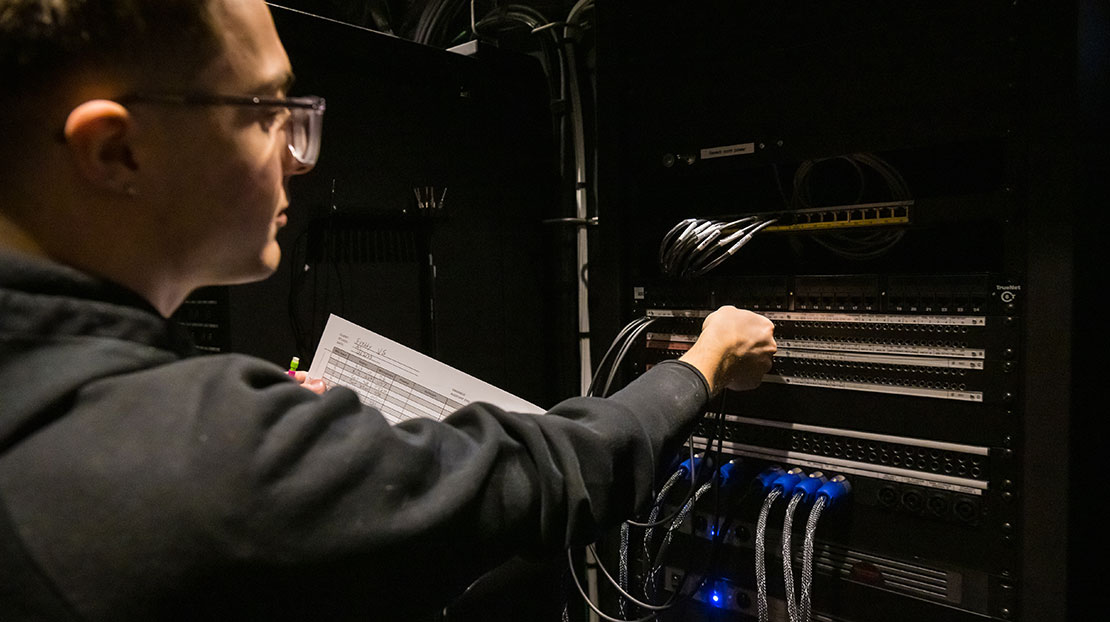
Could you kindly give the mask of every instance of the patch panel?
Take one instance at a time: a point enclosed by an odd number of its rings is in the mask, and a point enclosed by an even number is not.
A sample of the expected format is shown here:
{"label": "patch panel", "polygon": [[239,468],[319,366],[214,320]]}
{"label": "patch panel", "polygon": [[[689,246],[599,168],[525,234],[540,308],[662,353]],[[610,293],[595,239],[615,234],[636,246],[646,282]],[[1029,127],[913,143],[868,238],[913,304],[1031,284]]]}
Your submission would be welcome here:
{"label": "patch panel", "polygon": [[[774,453],[784,456],[802,456],[814,460],[825,458],[864,468],[868,466],[896,468],[904,472],[948,476],[980,482],[990,481],[989,448],[898,437],[847,430],[755,419],[733,415],[724,415],[720,437],[726,442],[756,447],[763,453]],[[716,434],[717,422],[702,421],[694,433],[705,442]]]}
{"label": "patch panel", "polygon": [[889,226],[902,226],[910,224],[914,201],[910,200],[894,201],[790,210],[786,212],[763,213],[758,216],[778,219],[778,223],[765,230],[769,232],[811,232]]}
{"label": "patch panel", "polygon": [[[1012,617],[1014,605],[1013,569],[1019,556],[1014,537],[1020,514],[1012,430],[1022,379],[1022,288],[1013,279],[989,274],[941,275],[859,275],[753,276],[645,286],[635,295],[634,312],[654,319],[632,368],[634,374],[660,361],[681,356],[696,339],[705,316],[723,303],[756,310],[774,322],[778,353],[760,388],[739,394],[725,393],[694,431],[695,444],[723,453],[718,461],[738,460],[749,474],[773,467],[848,478],[852,492],[847,505],[823,518],[812,553],[815,591],[837,595],[830,599],[814,596],[814,613],[853,617],[871,622],[896,618],[912,608],[912,619],[961,620]],[[792,493],[784,492],[778,503],[761,508],[766,492],[714,502],[707,496],[696,504],[671,545],[676,558],[691,560],[688,572],[705,572],[728,589],[717,590],[726,603],[733,603],[738,593],[754,594],[757,518],[768,512],[767,569],[783,562],[771,524],[792,525],[796,555],[806,511],[786,508]],[[704,601],[705,586],[695,594],[708,620],[722,609]],[[784,577],[769,585],[772,600],[783,598]],[[754,614],[754,608],[729,607],[724,610],[741,616]],[[722,564],[708,571],[697,564],[719,558]],[[848,597],[869,604],[862,609],[845,603]]]}
{"label": "patch panel", "polygon": [[[892,599],[907,597],[980,615],[989,614],[999,592],[1006,592],[1005,584],[984,567],[977,552],[955,557],[925,541],[910,542],[901,549],[883,546],[882,537],[860,538],[865,533],[873,536],[898,524],[916,525],[914,532],[924,538],[931,531],[960,523],[963,529],[981,529],[982,499],[957,493],[878,480],[856,473],[851,476],[852,497],[842,516],[831,515],[813,546],[813,567],[820,591],[843,591],[848,585],[861,598],[872,599],[881,593]],[[686,591],[697,585],[693,598],[714,608],[745,612],[753,611],[754,595],[746,578],[756,547],[757,526],[752,519],[766,489],[758,487],[739,499],[702,501],[678,528],[683,555],[721,561],[711,568],[670,566],[666,570],[666,589],[673,591],[689,580]],[[782,532],[776,527],[769,527],[766,536],[767,568],[782,568]],[[723,449],[727,455],[744,460],[749,473],[773,463],[733,453],[727,444]],[[781,470],[802,465],[804,473],[815,473],[813,465],[792,461],[780,461]],[[792,547],[791,562],[796,573],[803,565],[802,550]],[[771,582],[771,600],[782,599],[783,584],[778,580]],[[778,525],[782,517],[780,504],[770,523]],[[813,605],[819,609],[829,602],[817,597]],[[716,593],[718,601],[705,601]],[[794,530],[804,521],[795,521]],[[701,576],[713,577],[701,582]]]}
{"label": "patch panel", "polygon": [[[821,388],[884,393],[949,400],[1002,403],[1014,399],[1017,383],[1016,324],[982,316],[922,316],[916,315],[813,313],[792,311],[763,313],[776,324],[776,340],[779,346],[773,368],[765,378],[769,382]],[[679,355],[693,343],[707,309],[648,309],[645,314],[658,320],[646,341],[648,357],[667,358]]]}
{"label": "patch panel", "polygon": [[946,275],[823,275],[712,277],[692,282],[680,280],[659,282],[637,286],[633,293],[639,309],[712,309],[723,304],[730,304],[759,311],[853,312],[922,315],[979,315],[1015,318],[1023,313],[1024,287],[1013,278],[994,273]]}

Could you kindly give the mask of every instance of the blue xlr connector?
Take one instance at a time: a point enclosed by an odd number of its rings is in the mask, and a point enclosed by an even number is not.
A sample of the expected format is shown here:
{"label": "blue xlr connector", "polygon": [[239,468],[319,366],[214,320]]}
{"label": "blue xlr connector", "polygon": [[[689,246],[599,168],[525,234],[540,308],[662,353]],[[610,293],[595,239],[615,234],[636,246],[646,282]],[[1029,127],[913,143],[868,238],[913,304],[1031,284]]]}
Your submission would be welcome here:
{"label": "blue xlr connector", "polygon": [[851,492],[851,485],[843,475],[836,475],[818,489],[816,493],[817,497],[825,497],[827,505],[831,507],[841,502],[849,496]]}
{"label": "blue xlr connector", "polygon": [[797,483],[790,493],[790,497],[800,493],[805,494],[801,502],[809,504],[815,501],[817,491],[829,481],[821,471],[814,471]]}

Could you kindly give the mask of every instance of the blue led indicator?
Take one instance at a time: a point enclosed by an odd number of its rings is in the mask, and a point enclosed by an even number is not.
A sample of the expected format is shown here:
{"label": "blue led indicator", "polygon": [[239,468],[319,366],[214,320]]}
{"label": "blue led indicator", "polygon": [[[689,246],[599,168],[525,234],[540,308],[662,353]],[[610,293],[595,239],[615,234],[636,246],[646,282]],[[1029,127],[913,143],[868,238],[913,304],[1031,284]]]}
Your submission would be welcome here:
{"label": "blue led indicator", "polygon": [[726,582],[722,581],[715,581],[713,585],[708,587],[708,602],[710,606],[717,608],[727,608],[731,591]]}

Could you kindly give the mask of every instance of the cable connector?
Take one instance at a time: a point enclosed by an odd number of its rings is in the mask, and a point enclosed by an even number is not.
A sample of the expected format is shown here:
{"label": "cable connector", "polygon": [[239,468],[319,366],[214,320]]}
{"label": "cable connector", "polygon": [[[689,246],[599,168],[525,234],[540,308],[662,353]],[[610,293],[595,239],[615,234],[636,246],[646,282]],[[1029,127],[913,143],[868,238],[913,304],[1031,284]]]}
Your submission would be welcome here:
{"label": "cable connector", "polygon": [[772,489],[778,489],[785,494],[791,492],[796,485],[803,479],[805,475],[802,469],[796,467],[787,471],[776,479],[771,486]]}
{"label": "cable connector", "polygon": [[758,474],[752,482],[752,488],[761,492],[769,492],[777,479],[786,473],[780,465],[773,465],[768,467]]}
{"label": "cable connector", "polygon": [[836,475],[830,479],[816,491],[816,496],[826,498],[828,507],[831,507],[841,502],[849,496],[851,492],[851,486],[847,479],[842,475]]}
{"label": "cable connector", "polygon": [[816,494],[819,489],[828,482],[828,478],[820,471],[814,471],[797,483],[790,493],[790,497],[800,493],[804,495],[802,502],[808,504],[813,502],[816,498]]}
{"label": "cable connector", "polygon": [[705,456],[705,453],[699,453],[694,455],[692,465],[691,463],[691,459],[688,459],[679,464],[676,470],[685,474],[689,473],[692,471],[698,471]]}
{"label": "cable connector", "polygon": [[726,463],[720,467],[719,472],[720,484],[723,490],[735,487],[740,481],[743,464],[742,460],[735,458]]}

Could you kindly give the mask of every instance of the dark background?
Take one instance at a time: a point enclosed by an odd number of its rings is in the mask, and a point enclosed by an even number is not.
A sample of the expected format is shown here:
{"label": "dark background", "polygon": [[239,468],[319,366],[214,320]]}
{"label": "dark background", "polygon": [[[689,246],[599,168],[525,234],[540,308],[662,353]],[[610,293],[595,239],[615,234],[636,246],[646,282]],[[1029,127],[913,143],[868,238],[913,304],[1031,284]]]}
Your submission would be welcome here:
{"label": "dark background", "polygon": [[[591,142],[591,212],[601,223],[591,233],[590,275],[594,362],[631,314],[631,286],[658,276],[653,257],[661,235],[678,219],[783,210],[782,187],[805,160],[859,152],[877,153],[901,171],[919,204],[918,220],[895,250],[875,262],[848,263],[801,239],[759,240],[720,269],[722,275],[999,272],[1015,276],[1025,287],[1023,390],[1013,430],[1021,440],[1022,505],[1019,620],[1066,620],[1091,610],[1100,580],[1096,524],[1105,498],[1092,476],[1101,469],[1101,351],[1105,340],[1096,296],[1104,289],[1107,187],[1108,2],[955,1],[740,3],[717,0],[697,4],[602,2],[580,50]],[[292,180],[290,225],[278,235],[285,254],[277,276],[263,283],[208,293],[226,309],[217,345],[285,364],[294,353],[307,365],[328,313],[336,313],[545,406],[578,392],[571,229],[542,223],[573,214],[561,109],[540,64],[544,56],[534,36],[507,30],[471,58],[441,49],[467,40],[467,3],[446,3],[459,10],[439,28],[421,29],[421,16],[434,2],[329,1],[280,3],[349,23],[345,26],[274,7],[275,20],[299,78],[293,93],[328,97],[323,150],[316,171]],[[481,619],[513,593],[538,603],[559,601],[548,588],[560,575],[553,567],[519,562],[509,572],[532,582],[532,589],[494,577],[455,617]],[[761,145],[753,155],[665,167],[664,158],[746,141]],[[421,214],[412,193],[419,185],[448,189],[442,214]],[[830,203],[858,191],[835,167],[823,174]],[[531,3],[557,21],[572,3]],[[432,287],[425,269],[429,250],[438,269]],[[435,322],[427,314],[434,294]]]}
{"label": "dark background", "polygon": [[[554,404],[555,357],[550,355],[553,316],[548,309],[557,295],[547,249],[554,242],[540,222],[558,208],[558,181],[542,70],[535,58],[491,49],[474,58],[426,47],[404,40],[275,8],[274,17],[298,77],[293,93],[319,94],[327,98],[322,154],[312,173],[291,179],[290,225],[278,234],[285,253],[276,277],[231,291],[232,348],[284,364],[297,353],[306,369],[329,313],[334,313],[540,404]],[[419,209],[414,189],[429,186],[445,201],[436,213]],[[435,261],[434,288],[425,282],[428,250]],[[435,323],[426,320],[434,296]]]}

